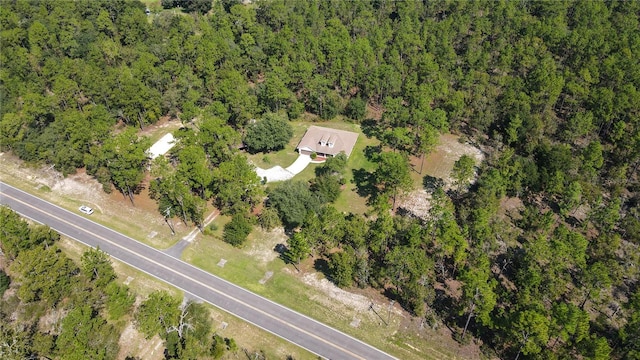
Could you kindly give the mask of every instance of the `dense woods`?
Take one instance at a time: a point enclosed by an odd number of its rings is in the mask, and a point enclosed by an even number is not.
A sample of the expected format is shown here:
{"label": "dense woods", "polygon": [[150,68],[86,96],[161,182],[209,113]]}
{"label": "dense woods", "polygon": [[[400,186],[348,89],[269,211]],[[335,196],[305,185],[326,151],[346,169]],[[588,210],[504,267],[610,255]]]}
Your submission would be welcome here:
{"label": "dense woods", "polygon": [[[295,120],[306,111],[321,121],[343,114],[382,142],[379,151],[370,157],[378,166],[368,177],[370,210],[364,215],[342,213],[331,204],[339,195],[343,165],[325,168],[310,182],[285,182],[271,189],[260,223],[265,228],[275,227],[274,208],[285,225],[293,230],[287,255],[296,264],[310,256],[327,258],[329,276],[338,286],[374,287],[431,325],[448,324],[461,342],[479,338],[486,353],[503,358],[639,358],[640,168],[640,1],[452,1],[386,1],[266,0],[247,5],[232,0],[214,1],[211,8],[199,1],[181,11],[160,11],[146,16],[143,4],[131,1],[2,1],[0,8],[0,147],[30,162],[46,162],[66,175],[84,167],[109,190],[114,188],[133,199],[147,166],[151,166],[151,192],[161,212],[201,226],[208,201],[237,220],[228,230],[233,242],[245,232],[246,215],[264,199],[264,188],[238,147],[245,133],[256,150],[282,146],[284,139],[263,139],[251,132],[275,119]],[[452,175],[457,185],[450,191],[432,188],[429,216],[420,218],[397,210],[397,198],[412,189],[408,158],[430,152],[443,132],[455,132],[479,145],[488,156],[481,165],[460,158]],[[46,257],[50,267],[62,273],[81,274],[48,243],[55,242],[40,228],[38,236],[3,239],[3,251],[10,259]],[[147,127],[166,115],[179,118],[185,124],[169,157],[149,164],[142,151],[149,145],[131,129]],[[27,282],[38,301],[59,302],[61,293],[47,288],[47,282]],[[73,316],[93,318],[100,330],[111,326],[80,306]],[[382,111],[380,118],[367,119],[367,106]],[[506,200],[522,203],[515,211],[504,208]],[[40,345],[55,349],[56,344],[42,336]],[[161,1],[166,8],[180,1]],[[166,340],[176,343],[174,332]]]}
{"label": "dense woods", "polygon": [[[165,343],[165,359],[219,358],[229,351],[237,351],[234,339],[224,338],[212,332],[211,317],[209,311],[203,304],[180,300],[163,291],[153,292],[138,305],[134,306],[135,296],[127,286],[118,281],[108,255],[98,249],[91,249],[84,252],[78,264],[67,257],[57,246],[60,235],[43,225],[30,225],[3,205],[0,209],[0,224],[4,224],[0,236],[0,248],[8,258],[10,277],[4,271],[0,271],[0,296],[9,288],[15,289],[0,302],[0,353],[3,359],[112,359],[121,358],[119,340],[125,325],[133,319],[138,329],[149,338],[158,334]],[[128,358],[135,359],[131,354],[123,354]]]}

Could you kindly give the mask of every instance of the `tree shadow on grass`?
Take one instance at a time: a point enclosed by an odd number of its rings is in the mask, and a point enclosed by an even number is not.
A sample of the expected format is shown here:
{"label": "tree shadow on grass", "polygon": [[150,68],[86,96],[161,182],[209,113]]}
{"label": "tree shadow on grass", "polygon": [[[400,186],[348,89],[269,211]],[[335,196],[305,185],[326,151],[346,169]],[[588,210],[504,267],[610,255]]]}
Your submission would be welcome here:
{"label": "tree shadow on grass", "polygon": [[330,275],[330,270],[328,261],[323,258],[319,258],[314,261],[314,269],[319,272],[320,272],[325,275],[326,278],[329,279],[331,274]]}
{"label": "tree shadow on grass", "polygon": [[373,178],[373,174],[363,168],[358,169],[353,169],[353,180],[356,186],[358,195],[362,197],[370,197],[375,195],[376,191],[375,182]]}
{"label": "tree shadow on grass", "polygon": [[288,248],[285,244],[279,243],[275,245],[274,250],[276,252],[279,254],[279,258],[285,262],[287,264],[291,263],[291,261],[287,253],[288,252]]}
{"label": "tree shadow on grass", "polygon": [[376,120],[374,119],[369,118],[361,122],[361,129],[364,135],[368,138],[377,137],[379,133]]}
{"label": "tree shadow on grass", "polygon": [[378,155],[382,152],[382,148],[381,145],[379,145],[375,146],[369,145],[365,147],[364,152],[365,158],[369,160],[370,161],[374,161]]}

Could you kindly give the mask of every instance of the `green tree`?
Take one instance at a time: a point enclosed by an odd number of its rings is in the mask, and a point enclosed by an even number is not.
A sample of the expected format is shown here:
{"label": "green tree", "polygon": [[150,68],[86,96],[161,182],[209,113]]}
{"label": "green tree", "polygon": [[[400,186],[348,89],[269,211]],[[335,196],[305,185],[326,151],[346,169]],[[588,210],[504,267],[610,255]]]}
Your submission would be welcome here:
{"label": "green tree", "polygon": [[225,353],[227,349],[226,343],[224,338],[214,332],[212,341],[213,340],[211,348],[209,354],[211,356],[215,359],[219,359],[222,358]]}
{"label": "green tree", "polygon": [[307,86],[307,91],[305,95],[305,102],[307,110],[316,114],[323,120],[328,120],[333,118],[341,112],[342,108],[341,97],[331,88],[330,80],[323,76],[316,74],[309,82]]}
{"label": "green tree", "polygon": [[212,166],[218,166],[223,162],[233,159],[233,150],[241,141],[240,135],[231,127],[227,125],[221,118],[211,115],[205,110],[200,123],[198,124],[199,128],[197,135],[197,141],[204,149]]}
{"label": "green tree", "polygon": [[562,303],[557,303],[552,306],[552,320],[549,331],[549,335],[557,335],[552,345],[553,348],[559,340],[566,342],[578,343],[588,337],[590,324],[589,323],[589,317],[587,313],[576,306],[572,304]]}
{"label": "green tree", "polygon": [[566,216],[577,208],[580,204],[582,200],[582,187],[579,182],[575,181],[569,184],[565,189],[565,193],[560,203],[560,211],[562,215]]}
{"label": "green tree", "polygon": [[452,177],[455,181],[456,187],[458,188],[458,192],[467,187],[469,182],[472,178],[474,174],[474,170],[475,162],[473,158],[468,155],[464,154],[459,159],[455,161],[451,174]]}
{"label": "green tree", "polygon": [[347,160],[347,155],[343,152],[341,152],[335,156],[330,157],[320,166],[316,168],[316,176],[329,175],[343,175],[346,168]]}
{"label": "green tree", "polygon": [[288,240],[288,245],[286,255],[291,261],[298,265],[299,265],[302,260],[310,255],[311,249],[308,239],[300,232],[295,232]]}
{"label": "green tree", "polygon": [[231,219],[231,221],[225,224],[223,232],[223,240],[228,243],[236,247],[241,247],[244,243],[252,230],[252,225],[250,221],[245,214],[235,214]]}
{"label": "green tree", "polygon": [[582,171],[586,176],[589,180],[596,179],[597,173],[602,167],[604,163],[603,148],[602,144],[598,141],[592,141],[584,150],[582,154]]}
{"label": "green tree", "polygon": [[258,99],[268,111],[275,111],[284,110],[293,97],[293,93],[287,87],[287,83],[283,80],[284,76],[275,71],[272,71],[258,89]]}
{"label": "green tree", "polygon": [[239,155],[235,155],[228,161],[222,162],[219,167],[213,170],[212,177],[212,186],[215,200],[214,204],[220,209],[222,213],[231,215],[253,209],[261,200],[263,196],[263,192],[260,186],[260,180],[255,171],[254,166],[248,163],[246,157]]}
{"label": "green tree", "polygon": [[609,287],[612,283],[611,276],[611,270],[602,262],[597,261],[587,267],[583,273],[580,280],[584,293],[584,297],[580,305],[581,309],[584,309],[586,302],[594,298],[598,297],[601,291]]}
{"label": "green tree", "polygon": [[451,201],[441,188],[434,192],[433,196],[432,207],[429,212],[432,221],[428,223],[428,230],[431,236],[433,252],[436,258],[436,265],[440,270],[440,274],[443,280],[447,278],[447,268],[450,268],[454,272],[465,264],[468,254],[467,250],[469,246],[467,240],[464,238],[462,230],[456,221],[455,216],[455,209]]}
{"label": "green tree", "polygon": [[7,206],[0,206],[0,222],[2,226],[0,230],[0,245],[4,254],[10,259],[15,259],[21,251],[30,249],[33,245],[30,240],[30,230],[28,224],[16,213]]}
{"label": "green tree", "polygon": [[127,124],[131,125],[138,124],[141,130],[145,124],[154,123],[159,119],[161,106],[160,103],[161,95],[157,89],[151,88],[135,77],[130,69],[126,66],[121,66],[118,70],[118,76],[116,80],[116,86],[110,93],[113,103],[118,110],[120,116]]}
{"label": "green tree", "polygon": [[620,198],[614,198],[605,204],[600,198],[599,203],[592,207],[592,209],[589,215],[590,219],[597,225],[602,232],[609,234],[616,228],[620,219],[620,214],[621,202]]}
{"label": "green tree", "polygon": [[178,152],[177,156],[179,161],[176,171],[178,178],[186,180],[191,190],[197,194],[201,199],[208,199],[211,195],[210,186],[213,179],[207,155],[201,145],[192,144],[186,146]]}
{"label": "green tree", "polygon": [[356,96],[351,98],[348,103],[344,110],[344,114],[351,119],[355,120],[357,122],[361,122],[365,119],[366,115],[366,104],[367,106],[366,100]]}
{"label": "green tree", "polygon": [[605,337],[592,336],[591,343],[589,348],[589,352],[588,356],[592,359],[597,360],[603,360],[611,358],[612,349]]}
{"label": "green tree", "polygon": [[413,148],[414,142],[410,129],[403,127],[396,127],[392,129],[385,130],[382,136],[382,141],[384,145],[390,147],[396,151],[400,151],[404,153],[410,153]]}
{"label": "green tree", "polygon": [[212,2],[207,0],[176,0],[177,3],[180,3],[180,6],[184,8],[188,12],[197,12],[201,14],[205,14],[211,10],[212,6]]}
{"label": "green tree", "polygon": [[4,358],[11,360],[22,360],[28,357],[31,353],[29,343],[28,345],[29,339],[26,333],[18,330],[3,321],[0,324],[0,352]]}
{"label": "green tree", "polygon": [[336,252],[330,255],[329,267],[332,279],[335,284],[340,287],[350,287],[353,283],[353,270],[355,263],[355,258],[353,255],[353,249],[348,247],[343,251]]}
{"label": "green tree", "polygon": [[634,359],[640,357],[640,290],[637,289],[631,296],[626,306],[630,315],[627,324],[619,330],[619,336],[622,341],[622,346],[625,350],[625,359]]}
{"label": "green tree", "polygon": [[397,195],[403,192],[411,190],[413,183],[410,174],[409,166],[406,157],[398,153],[384,152],[379,155],[377,160],[378,166],[373,175],[381,195],[390,197],[393,201],[393,209],[395,209]]}
{"label": "green tree", "polygon": [[81,259],[82,265],[82,270],[85,276],[90,280],[94,282],[96,287],[100,289],[105,289],[107,285],[115,279],[116,275],[110,260],[109,255],[97,248],[98,249],[90,249],[84,252]]}
{"label": "green tree", "polygon": [[419,154],[421,154],[422,159],[421,162],[421,167],[419,173],[422,174],[423,167],[424,163],[424,159],[425,155],[432,151],[438,143],[440,134],[436,128],[429,124],[422,121],[418,123],[414,132],[414,151]]}
{"label": "green tree", "polygon": [[266,207],[262,209],[262,210],[258,218],[259,223],[263,230],[270,231],[277,227],[281,225],[281,224],[277,209],[270,207]]}
{"label": "green tree", "polygon": [[[133,205],[133,197],[140,189],[140,185],[144,176],[144,170],[148,161],[148,157],[146,152],[150,145],[150,141],[146,138],[138,138],[135,129],[129,128],[121,133],[111,138],[107,138],[102,147],[94,147],[86,159],[88,173],[95,176],[101,181],[107,181],[114,185],[116,189],[129,198]],[[103,178],[99,175],[104,171],[108,175]],[[103,183],[104,187],[109,185]]]}
{"label": "green tree", "polygon": [[71,359],[115,359],[120,347],[118,343],[119,337],[117,331],[112,325],[107,323],[90,305],[82,305],[71,310],[62,321],[61,330],[60,334],[56,340],[56,346],[57,352],[61,357]]}
{"label": "green tree", "polygon": [[179,305],[180,301],[164,291],[155,291],[143,302],[139,306],[135,314],[135,320],[138,328],[148,339],[155,335],[165,334],[170,327],[178,323],[180,315]]}
{"label": "green tree", "polygon": [[367,237],[369,240],[369,247],[374,255],[379,259],[383,259],[390,246],[390,241],[395,234],[394,223],[394,218],[386,212],[383,212],[371,223],[369,232]]}
{"label": "green tree", "polygon": [[492,322],[490,314],[497,302],[495,290],[497,283],[492,276],[489,259],[486,255],[482,254],[475,257],[475,261],[462,271],[460,279],[463,283],[462,291],[463,295],[461,301],[467,305],[464,311],[468,314],[462,337],[464,339],[471,318],[475,316],[479,319],[480,323],[486,326],[490,326]]}
{"label": "green tree", "polygon": [[397,295],[401,304],[417,316],[423,316],[425,313],[425,305],[430,304],[433,299],[435,294],[432,289],[432,274],[434,266],[433,261],[426,256],[425,252],[421,249],[413,242],[419,239],[420,235],[416,227],[410,226],[402,245],[394,246],[386,255],[384,261],[384,272],[386,276],[394,286],[396,295]]}
{"label": "green tree", "polygon": [[302,224],[308,212],[317,212],[320,206],[320,202],[316,195],[312,193],[307,185],[304,182],[288,180],[279,184],[269,192],[268,201],[268,205],[277,209],[284,225],[291,228],[296,227]]}
{"label": "green tree", "polygon": [[180,316],[176,324],[168,328],[165,336],[165,341],[168,357],[173,358],[180,358],[193,359],[200,358],[209,352],[211,346],[210,337],[211,322],[209,313],[204,305],[190,301],[184,301],[179,307]]}
{"label": "green tree", "polygon": [[120,284],[112,280],[104,289],[107,299],[105,303],[109,319],[114,320],[119,319],[130,312],[135,300],[135,296],[131,293],[126,285]]}
{"label": "green tree", "polygon": [[336,201],[340,194],[343,183],[342,179],[341,179],[336,176],[328,175],[324,175],[315,178],[312,181],[310,189],[321,197],[323,202],[327,203]]}
{"label": "green tree", "polygon": [[549,339],[548,330],[549,332],[549,321],[544,315],[537,311],[533,310],[525,310],[517,313],[512,324],[512,329],[513,335],[518,341],[520,346],[516,356],[516,360],[519,358],[520,354],[527,355],[534,355],[540,353],[547,343]]}
{"label": "green tree", "polygon": [[4,293],[9,287],[11,283],[10,277],[4,272],[5,271],[0,269],[0,297],[2,297]]}
{"label": "green tree", "polygon": [[18,295],[23,302],[41,301],[49,306],[54,306],[64,295],[68,293],[73,282],[74,277],[73,275],[77,270],[73,263],[55,246],[51,246],[47,248],[37,247],[21,252],[16,258],[12,266],[13,271],[21,275],[18,277],[21,284],[18,290]]}
{"label": "green tree", "polygon": [[259,120],[255,124],[251,124],[247,127],[244,141],[251,152],[267,152],[282,149],[289,141],[293,135],[293,130],[286,118],[274,113],[269,113],[264,115],[263,119]]}

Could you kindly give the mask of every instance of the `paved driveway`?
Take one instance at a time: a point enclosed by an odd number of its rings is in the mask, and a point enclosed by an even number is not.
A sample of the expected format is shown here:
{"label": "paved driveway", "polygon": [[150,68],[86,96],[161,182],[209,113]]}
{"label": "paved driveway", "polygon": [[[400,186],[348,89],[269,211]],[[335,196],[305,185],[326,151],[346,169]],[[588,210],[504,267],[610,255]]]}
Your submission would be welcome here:
{"label": "paved driveway", "polygon": [[258,176],[263,180],[266,176],[267,182],[283,181],[293,178],[296,175],[304,170],[311,161],[311,159],[309,155],[300,154],[298,158],[290,166],[285,169],[280,166],[275,166],[268,169],[263,169],[256,166],[256,172]]}

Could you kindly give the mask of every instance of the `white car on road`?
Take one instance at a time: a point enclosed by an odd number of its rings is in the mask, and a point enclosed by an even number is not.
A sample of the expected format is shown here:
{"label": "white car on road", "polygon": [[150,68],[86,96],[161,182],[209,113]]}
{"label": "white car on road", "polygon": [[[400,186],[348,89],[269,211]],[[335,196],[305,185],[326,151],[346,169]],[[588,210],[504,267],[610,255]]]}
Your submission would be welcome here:
{"label": "white car on road", "polygon": [[90,215],[95,211],[92,208],[84,205],[83,205],[79,207],[79,211],[88,215]]}

